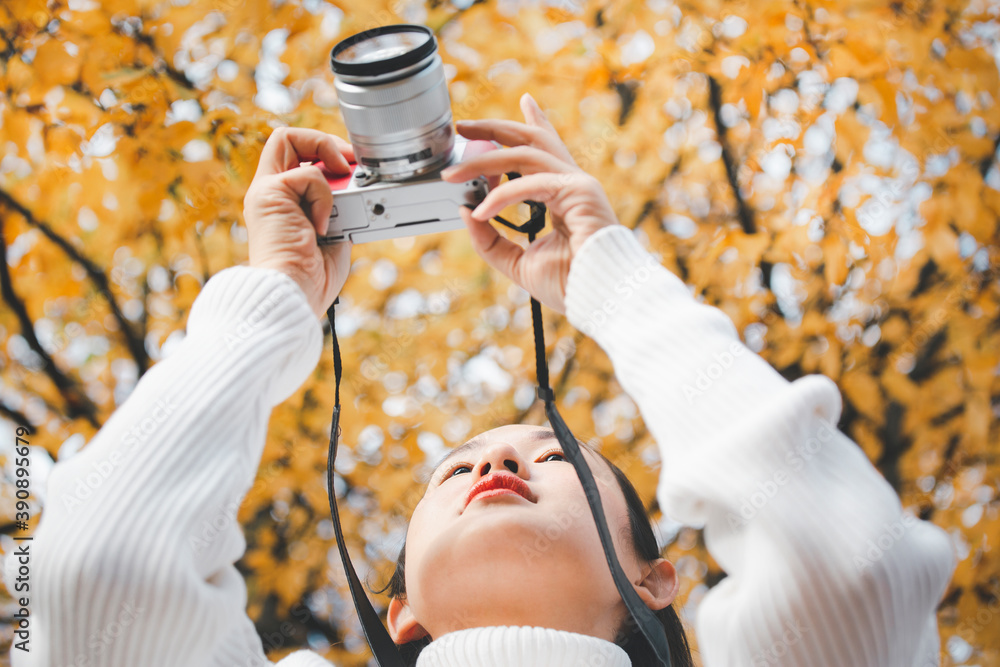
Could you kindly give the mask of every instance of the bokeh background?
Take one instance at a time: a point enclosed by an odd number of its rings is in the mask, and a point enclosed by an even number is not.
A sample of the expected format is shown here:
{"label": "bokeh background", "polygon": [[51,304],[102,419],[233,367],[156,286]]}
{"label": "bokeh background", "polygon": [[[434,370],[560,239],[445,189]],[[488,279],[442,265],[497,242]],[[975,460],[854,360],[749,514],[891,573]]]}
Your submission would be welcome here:
{"label": "bokeh background", "polygon": [[[944,665],[1000,665],[1000,501],[997,497],[1000,399],[1000,111],[1000,2],[906,1],[893,2],[786,0],[392,2],[299,0],[5,0],[0,7],[0,366],[1,550],[13,549],[12,535],[29,534],[45,511],[47,470],[81,450],[148,369],[181,340],[191,303],[209,276],[248,257],[241,202],[268,133],[285,124],[345,135],[327,59],[338,39],[381,24],[425,23],[437,33],[456,118],[522,118],[516,102],[524,91],[534,94],[583,168],[601,178],[620,219],[701,298],[727,312],[748,344],[790,380],[819,372],[837,381],[845,402],[839,427],[854,439],[914,512],[948,530],[961,560],[938,613]],[[386,582],[429,463],[476,433],[507,422],[544,423],[534,397],[528,296],[480,262],[462,231],[357,246],[337,322],[345,357],[343,436],[335,483],[357,568],[373,586]],[[307,646],[344,665],[365,665],[367,652],[343,578],[328,512],[324,479],[333,385],[328,352],[306,385],[274,411],[258,478],[239,511],[249,546],[239,565],[249,584],[249,610],[273,659]],[[704,549],[701,532],[662,515],[653,499],[660,457],[633,402],[623,393],[603,352],[559,317],[546,310],[546,332],[559,407],[572,428],[624,468],[647,501],[665,553],[682,573],[681,610],[693,641],[693,616],[704,593],[725,576]],[[26,532],[14,525],[13,444],[18,423],[31,428],[32,517]],[[3,593],[0,637],[6,660],[11,638],[9,594]]]}

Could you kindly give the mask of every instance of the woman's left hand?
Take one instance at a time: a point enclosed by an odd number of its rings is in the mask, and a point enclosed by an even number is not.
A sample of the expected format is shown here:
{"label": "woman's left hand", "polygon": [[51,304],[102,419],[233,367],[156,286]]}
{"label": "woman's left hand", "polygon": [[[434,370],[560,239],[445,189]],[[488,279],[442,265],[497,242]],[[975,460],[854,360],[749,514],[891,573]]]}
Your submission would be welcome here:
{"label": "woman's left hand", "polygon": [[[442,178],[449,182],[461,182],[478,176],[497,177],[511,171],[523,174],[520,178],[508,181],[492,190],[473,212],[461,206],[459,212],[469,230],[473,247],[491,265],[526,290],[540,302],[561,313],[565,311],[565,293],[570,264],[583,242],[600,228],[619,223],[600,182],[577,166],[569,151],[532,97],[525,93],[520,105],[528,124],[502,120],[459,121],[457,131],[470,140],[493,140],[512,148],[489,151],[442,171]],[[540,237],[525,249],[501,236],[488,221],[506,206],[528,200],[546,203],[553,228],[552,232]]]}
{"label": "woman's left hand", "polygon": [[244,217],[248,232],[249,265],[277,269],[292,278],[302,289],[313,312],[321,319],[344,285],[350,269],[351,242],[347,240],[330,246],[318,246],[317,235],[326,234],[333,205],[331,189],[321,168],[314,164],[301,167],[300,163],[320,160],[333,173],[349,173],[348,160],[354,161],[353,147],[345,140],[317,130],[304,128],[276,128],[266,142],[255,174],[244,198]]}

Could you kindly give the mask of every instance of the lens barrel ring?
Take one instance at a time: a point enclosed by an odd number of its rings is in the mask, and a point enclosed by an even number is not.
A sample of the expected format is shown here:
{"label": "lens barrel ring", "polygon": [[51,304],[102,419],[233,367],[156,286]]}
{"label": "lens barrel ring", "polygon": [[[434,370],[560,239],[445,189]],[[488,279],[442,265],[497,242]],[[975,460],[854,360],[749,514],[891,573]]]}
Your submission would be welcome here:
{"label": "lens barrel ring", "polygon": [[331,50],[331,63],[340,110],[359,165],[364,165],[376,181],[404,181],[427,173],[450,162],[454,146],[454,134],[447,83],[437,41],[431,29],[421,25],[399,24],[374,28],[346,38]]}
{"label": "lens barrel ring", "polygon": [[[357,34],[343,40],[335,46],[331,53],[331,68],[335,74],[354,76],[379,76],[414,65],[436,51],[437,43],[432,31],[425,26],[409,24],[395,24],[371,29]],[[388,59],[370,62],[350,63],[336,60],[338,55],[355,44],[386,34],[401,33],[404,32],[421,32],[429,36],[426,41],[410,51]]]}

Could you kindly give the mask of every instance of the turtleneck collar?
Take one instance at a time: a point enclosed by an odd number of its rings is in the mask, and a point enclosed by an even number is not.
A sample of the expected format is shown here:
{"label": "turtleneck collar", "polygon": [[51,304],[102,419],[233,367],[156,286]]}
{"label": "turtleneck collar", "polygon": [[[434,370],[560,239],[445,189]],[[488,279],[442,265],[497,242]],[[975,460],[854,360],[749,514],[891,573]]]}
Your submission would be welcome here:
{"label": "turtleneck collar", "polygon": [[518,626],[490,626],[465,629],[442,635],[423,649],[418,658],[417,667],[555,667],[561,665],[585,665],[596,667],[630,667],[631,663],[625,650],[610,641],[573,632],[538,627]]}

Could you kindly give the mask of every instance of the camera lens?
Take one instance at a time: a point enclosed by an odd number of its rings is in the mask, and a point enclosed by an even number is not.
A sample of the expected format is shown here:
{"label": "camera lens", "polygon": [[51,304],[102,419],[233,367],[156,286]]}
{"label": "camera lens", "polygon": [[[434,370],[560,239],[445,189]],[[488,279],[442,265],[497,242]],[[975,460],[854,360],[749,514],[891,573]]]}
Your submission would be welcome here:
{"label": "camera lens", "polygon": [[443,166],[449,161],[454,143],[450,100],[441,59],[437,51],[437,42],[431,30],[423,26],[400,24],[371,29],[344,39],[331,51],[331,65],[344,122],[358,162],[383,181],[400,181],[423,174]]}

